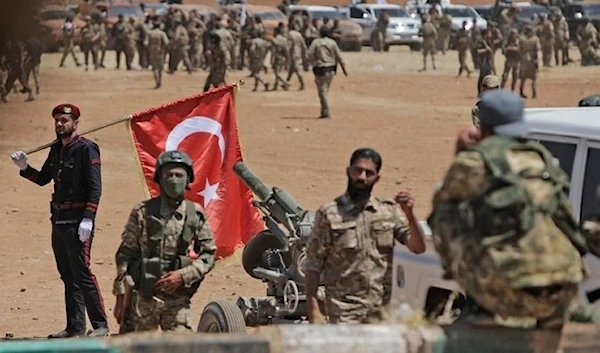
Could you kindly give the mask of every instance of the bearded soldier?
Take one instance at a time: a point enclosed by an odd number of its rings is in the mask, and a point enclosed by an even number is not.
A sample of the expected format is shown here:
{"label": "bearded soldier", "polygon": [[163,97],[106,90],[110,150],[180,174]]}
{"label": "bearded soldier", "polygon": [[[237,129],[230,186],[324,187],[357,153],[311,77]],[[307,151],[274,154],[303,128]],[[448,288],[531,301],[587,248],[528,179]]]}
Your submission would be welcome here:
{"label": "bearded soldier", "polygon": [[[185,198],[186,188],[195,180],[191,158],[183,152],[175,150],[165,152],[158,156],[154,179],[160,186],[160,196],[142,202],[133,207],[124,231],[121,244],[116,254],[117,273],[113,291],[117,298],[114,310],[115,317],[121,325],[120,333],[154,330],[160,326],[163,331],[172,331],[192,332],[190,312],[190,298],[194,295],[205,276],[214,266],[216,248],[205,212],[199,204],[190,201]],[[132,278],[133,288],[126,285],[126,276]]]}

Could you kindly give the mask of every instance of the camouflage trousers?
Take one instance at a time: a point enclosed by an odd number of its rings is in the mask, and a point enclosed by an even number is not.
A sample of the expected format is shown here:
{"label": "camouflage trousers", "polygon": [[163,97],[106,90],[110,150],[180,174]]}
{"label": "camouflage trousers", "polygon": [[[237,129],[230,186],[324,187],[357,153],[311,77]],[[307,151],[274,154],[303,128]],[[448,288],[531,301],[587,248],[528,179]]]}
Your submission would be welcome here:
{"label": "camouflage trousers", "polygon": [[517,81],[519,77],[519,70],[520,62],[517,60],[507,59],[505,62],[504,70],[503,70],[501,87],[504,88],[508,80],[509,75],[512,73],[511,89],[514,91],[515,90]]}
{"label": "camouflage trousers", "polygon": [[157,88],[161,86],[162,82],[162,75],[164,64],[164,54],[159,52],[157,53],[149,52],[149,63],[152,68],[154,80]]}
{"label": "camouflage trousers", "polygon": [[190,301],[188,297],[169,298],[163,301],[157,298],[144,298],[134,293],[132,303],[132,325],[135,332],[156,330],[160,327],[164,331],[193,332],[192,327],[190,311]]}
{"label": "camouflage trousers", "polygon": [[288,89],[288,85],[281,75],[281,73],[284,69],[285,63],[285,61],[278,58],[273,61],[272,66],[273,72],[275,76],[275,80],[273,88],[273,90],[277,90],[279,86],[280,83],[285,90],[287,90]]}
{"label": "camouflage trousers", "polygon": [[554,49],[553,46],[553,41],[546,41],[541,43],[542,58],[543,66],[547,67],[551,66],[551,61]]}
{"label": "camouflage trousers", "polygon": [[294,74],[297,76],[300,84],[300,90],[304,89],[304,82],[303,75],[301,74],[303,67],[301,66],[303,66],[301,58],[297,57],[292,57],[290,65],[289,65],[287,81],[289,82]]}
{"label": "camouflage trousers", "polygon": [[354,312],[341,315],[332,315],[328,316],[328,322],[332,324],[380,324],[390,321],[389,307],[382,307],[368,310],[364,310],[359,312]]}
{"label": "camouflage trousers", "polygon": [[211,87],[219,87],[225,85],[227,67],[221,63],[213,63],[210,67],[209,75],[207,77],[205,82],[204,91],[208,91]]}
{"label": "camouflage trousers", "polygon": [[450,38],[450,32],[439,31],[437,39],[436,48],[436,49],[440,51],[444,54],[448,50]]}
{"label": "camouflage trousers", "polygon": [[386,37],[385,28],[383,31],[379,29],[375,28],[377,29],[374,29],[371,35],[371,45],[373,49],[373,51],[379,52],[384,51],[386,39]]}
{"label": "camouflage trousers", "polygon": [[556,65],[567,65],[569,60],[568,43],[567,41],[556,40],[554,46],[554,51],[555,61]]}

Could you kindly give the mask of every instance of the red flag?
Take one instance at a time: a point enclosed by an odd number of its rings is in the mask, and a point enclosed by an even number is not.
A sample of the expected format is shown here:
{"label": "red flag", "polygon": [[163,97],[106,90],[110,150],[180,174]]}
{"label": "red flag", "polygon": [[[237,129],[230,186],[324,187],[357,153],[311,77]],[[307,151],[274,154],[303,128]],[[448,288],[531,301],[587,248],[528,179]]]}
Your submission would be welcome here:
{"label": "red flag", "polygon": [[194,162],[195,179],[186,195],[187,198],[200,204],[206,209],[217,247],[217,256],[221,258],[231,255],[238,247],[242,246],[255,234],[265,228],[257,209],[250,203],[254,195],[233,171],[233,165],[242,159],[237,127],[233,91],[236,85],[229,85],[145,111],[133,115],[130,123],[135,146],[146,182],[152,196],[158,196],[160,188],[153,180],[153,175],[157,158],[164,151],[178,149],[188,154]]}

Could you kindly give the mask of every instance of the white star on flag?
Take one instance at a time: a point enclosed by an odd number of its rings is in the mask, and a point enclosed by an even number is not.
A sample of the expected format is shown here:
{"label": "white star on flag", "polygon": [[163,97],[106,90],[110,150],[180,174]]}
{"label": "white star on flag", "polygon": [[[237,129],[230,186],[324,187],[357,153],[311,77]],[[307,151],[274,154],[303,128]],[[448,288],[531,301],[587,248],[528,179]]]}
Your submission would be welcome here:
{"label": "white star on flag", "polygon": [[217,190],[219,186],[219,182],[213,185],[209,184],[208,177],[205,182],[205,188],[197,194],[203,197],[204,201],[204,208],[206,209],[211,200],[217,199],[218,201],[219,197],[217,193]]}

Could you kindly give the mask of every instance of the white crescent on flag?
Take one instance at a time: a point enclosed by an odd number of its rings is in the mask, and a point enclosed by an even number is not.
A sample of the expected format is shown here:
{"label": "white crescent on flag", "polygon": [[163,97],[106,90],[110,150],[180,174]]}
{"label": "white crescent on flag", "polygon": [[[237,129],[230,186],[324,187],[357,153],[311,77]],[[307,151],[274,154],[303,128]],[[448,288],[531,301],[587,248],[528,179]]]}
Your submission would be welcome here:
{"label": "white crescent on flag", "polygon": [[[183,140],[192,134],[202,132],[211,134],[217,137],[218,141],[218,145],[221,152],[221,166],[225,156],[225,140],[222,131],[222,125],[217,121],[208,117],[200,116],[196,116],[185,119],[174,127],[167,137],[165,145],[165,151],[177,150]],[[215,199],[219,199],[217,192],[219,186],[219,182],[211,185],[207,177],[205,184],[205,188],[197,194],[204,198],[204,208],[206,209],[211,200]]]}

